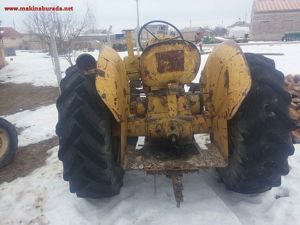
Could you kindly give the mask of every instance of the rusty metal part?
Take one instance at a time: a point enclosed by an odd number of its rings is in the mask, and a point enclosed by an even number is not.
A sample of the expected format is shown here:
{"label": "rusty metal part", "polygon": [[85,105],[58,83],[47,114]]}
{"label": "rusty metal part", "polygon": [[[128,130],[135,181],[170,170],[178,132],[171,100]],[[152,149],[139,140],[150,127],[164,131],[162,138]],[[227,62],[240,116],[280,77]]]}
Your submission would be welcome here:
{"label": "rusty metal part", "polygon": [[112,113],[115,119],[119,126],[117,129],[120,136],[121,142],[120,152],[121,158],[121,164],[123,164],[124,160],[127,143],[127,118],[129,103],[128,105],[129,84],[128,79],[126,75],[126,71],[122,60],[117,52],[113,49],[109,47],[105,46],[100,51],[98,60],[97,65],[97,69],[103,71],[102,76],[97,75],[95,83],[96,89],[99,95]]}
{"label": "rusty metal part", "polygon": [[100,96],[111,111],[118,122],[126,120],[126,116],[127,100],[126,96],[129,94],[129,85],[124,66],[122,60],[117,52],[113,49],[109,47],[105,46],[100,51],[98,60],[97,65],[97,69],[103,71],[102,76],[96,76],[96,88]]}
{"label": "rusty metal part", "polygon": [[188,95],[188,100],[190,104],[188,104],[184,105],[185,108],[190,107],[191,109],[192,114],[198,114],[202,113],[203,110],[201,106],[201,96],[199,95],[190,95],[189,97]]}
{"label": "rusty metal part", "polygon": [[167,96],[168,108],[169,116],[172,117],[176,117],[177,115],[178,110],[177,103],[177,96],[175,95],[169,95]]}
{"label": "rusty metal part", "polygon": [[157,72],[160,73],[175,72],[180,71],[184,71],[184,51],[182,50],[170,50],[172,51],[159,52],[155,54],[156,59],[157,63]]}
{"label": "rusty metal part", "polygon": [[0,128],[0,158],[4,156],[7,153],[9,145],[9,136],[6,130],[2,128]]}
{"label": "rusty metal part", "polygon": [[134,53],[133,48],[133,44],[132,31],[134,30],[126,30],[126,38],[127,44],[128,56],[124,57],[124,64],[127,76],[128,76],[129,80],[137,80],[140,78],[139,69],[139,56],[135,56]]}
{"label": "rusty metal part", "polygon": [[[148,94],[146,98],[136,98],[134,102],[131,102],[131,110],[134,114],[128,116],[128,136],[147,136],[148,140],[175,139],[178,141],[183,140],[192,140],[193,134],[209,132],[211,124],[211,119],[207,113],[200,114],[201,109],[200,102],[200,97],[198,94],[186,93],[180,95],[182,89],[180,85],[173,84],[169,84],[167,90],[164,90],[163,95],[156,96],[153,92],[152,95]],[[143,99],[146,102],[142,105],[139,105],[138,101]]]}
{"label": "rusty metal part", "polygon": [[210,133],[211,129],[211,121],[210,116],[207,112],[201,115],[193,115],[189,116],[179,115],[173,118],[169,118],[168,114],[162,113],[158,115],[153,115],[147,118],[140,118],[133,116],[132,118],[128,118],[128,136],[147,136],[149,140],[154,139],[156,140],[166,138],[173,134],[179,135],[179,140],[193,140],[193,134],[202,133]]}
{"label": "rusty metal part", "polygon": [[181,207],[180,206],[180,203],[183,202],[183,187],[182,176],[183,176],[181,172],[174,172],[170,174],[172,182],[172,183],[174,194],[175,199],[177,204],[177,208]]}
{"label": "rusty metal part", "polygon": [[149,141],[154,141],[168,139],[173,139],[175,136],[176,141],[191,141],[193,137],[192,124],[192,117],[181,117],[177,116],[169,118],[167,113],[164,118],[154,118],[150,120],[149,118],[147,121],[147,134],[146,136],[148,137]]}
{"label": "rusty metal part", "polygon": [[185,94],[184,85],[176,83],[169,83],[168,86],[168,94]]}
{"label": "rusty metal part", "polygon": [[203,168],[220,167],[227,167],[227,159],[225,159],[215,145],[211,143],[206,145],[207,149],[200,149],[199,145],[195,143],[189,145],[183,146],[173,146],[169,143],[165,143],[161,144],[154,144],[146,143],[144,147],[140,150],[135,150],[135,148],[128,146],[126,156],[124,168],[126,170],[142,170],[152,174],[164,174],[169,171],[174,172],[176,171],[185,173],[198,171]]}
{"label": "rusty metal part", "polygon": [[292,101],[289,110],[289,115],[295,122],[297,128],[291,132],[293,143],[300,143],[300,75],[287,75],[284,82],[286,91],[288,91],[292,97]]}
{"label": "rusty metal part", "polygon": [[150,87],[156,89],[167,87],[169,83],[178,82],[176,83],[181,84],[190,83],[195,77],[199,69],[201,60],[199,52],[195,45],[186,41],[180,40],[173,40],[166,42],[162,42],[152,45],[146,49],[143,53],[140,58],[140,70],[142,79],[145,85]]}
{"label": "rusty metal part", "polygon": [[136,115],[139,116],[145,116],[147,108],[146,106],[147,106],[145,101],[141,101],[141,98],[139,98],[136,102]]}
{"label": "rusty metal part", "polygon": [[231,119],[239,109],[239,107],[245,98],[251,87],[251,78],[249,68],[243,53],[239,46],[233,41],[227,41],[217,46],[209,56],[203,71],[202,74],[200,84],[203,88],[204,94],[203,93],[204,99],[205,109],[209,112],[212,117],[212,139],[222,152],[225,158],[228,156],[228,144],[227,121]]}
{"label": "rusty metal part", "polygon": [[147,134],[147,124],[145,119],[144,118],[140,118],[133,116],[133,118],[128,118],[128,126],[127,130],[128,136],[134,136],[132,137],[139,136],[146,136]]}

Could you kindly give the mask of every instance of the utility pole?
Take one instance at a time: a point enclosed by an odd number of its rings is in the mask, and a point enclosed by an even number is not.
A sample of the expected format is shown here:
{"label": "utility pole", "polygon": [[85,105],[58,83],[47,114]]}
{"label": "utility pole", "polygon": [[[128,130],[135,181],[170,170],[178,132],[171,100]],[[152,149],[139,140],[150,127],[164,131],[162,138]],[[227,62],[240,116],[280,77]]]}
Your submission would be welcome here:
{"label": "utility pole", "polygon": [[138,41],[138,34],[140,29],[139,14],[139,0],[136,0],[136,4],[137,16],[137,22],[136,37],[136,44],[137,54],[140,55]]}
{"label": "utility pole", "polygon": [[108,30],[107,33],[107,41],[109,46],[112,47],[111,38],[110,36],[112,28],[112,25],[110,25]]}
{"label": "utility pole", "polygon": [[54,26],[54,24],[50,33],[50,44],[51,56],[54,68],[54,71],[56,75],[57,79],[58,86],[60,91],[60,83],[62,78],[61,74],[61,70],[59,60],[58,53],[54,33],[55,31]]}

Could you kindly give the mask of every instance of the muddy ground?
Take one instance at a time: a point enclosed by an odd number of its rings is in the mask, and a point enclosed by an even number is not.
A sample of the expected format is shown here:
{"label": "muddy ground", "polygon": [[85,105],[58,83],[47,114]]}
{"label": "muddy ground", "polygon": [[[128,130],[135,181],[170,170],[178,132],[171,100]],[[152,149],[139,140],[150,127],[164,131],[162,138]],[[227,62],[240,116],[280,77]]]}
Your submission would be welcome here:
{"label": "muddy ground", "polygon": [[[25,110],[32,110],[38,107],[47,105],[54,104],[59,94],[58,88],[52,87],[39,87],[29,84],[0,83],[0,115],[4,115],[13,114]],[[58,145],[58,141],[57,136],[53,138],[23,147],[19,147],[18,151],[14,159],[10,164],[5,167],[0,169],[0,184],[4,182],[9,182],[19,177],[23,177],[25,176],[37,168],[41,167],[45,162],[47,158],[47,151],[53,147]],[[23,129],[17,128],[19,134]]]}
{"label": "muddy ground", "polygon": [[56,99],[59,94],[59,91],[57,87],[52,87],[48,86],[42,87],[40,86],[38,87],[28,83],[21,84],[9,83],[0,83],[0,115],[4,115],[13,114],[21,111],[26,110],[34,109],[41,106],[49,105],[55,103]]}
{"label": "muddy ground", "polygon": [[46,160],[48,156],[47,151],[52,148],[58,145],[58,138],[54,136],[54,138],[42,141],[38,143],[33,144],[23,147],[19,147],[18,151],[15,157],[11,163],[3,168],[0,169],[0,184],[4,182],[9,182],[19,177],[23,177],[27,175],[34,170],[44,165]]}

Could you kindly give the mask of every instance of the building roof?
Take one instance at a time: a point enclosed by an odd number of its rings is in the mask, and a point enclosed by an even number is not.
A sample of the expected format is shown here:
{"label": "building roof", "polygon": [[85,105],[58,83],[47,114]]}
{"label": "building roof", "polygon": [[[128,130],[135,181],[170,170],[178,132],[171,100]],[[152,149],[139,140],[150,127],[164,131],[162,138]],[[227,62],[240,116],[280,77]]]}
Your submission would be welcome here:
{"label": "building roof", "polygon": [[0,36],[3,37],[17,38],[23,36],[13,28],[11,27],[0,27]]}
{"label": "building roof", "polygon": [[250,24],[244,21],[239,21],[237,22],[236,22],[233,24],[227,27],[227,28],[240,27],[250,27]]}
{"label": "building roof", "polygon": [[255,0],[254,5],[255,3],[254,8],[256,12],[264,12],[283,11],[291,11],[300,10],[300,0]]}
{"label": "building roof", "polygon": [[180,30],[182,32],[199,32],[203,30],[201,27],[186,27]]}

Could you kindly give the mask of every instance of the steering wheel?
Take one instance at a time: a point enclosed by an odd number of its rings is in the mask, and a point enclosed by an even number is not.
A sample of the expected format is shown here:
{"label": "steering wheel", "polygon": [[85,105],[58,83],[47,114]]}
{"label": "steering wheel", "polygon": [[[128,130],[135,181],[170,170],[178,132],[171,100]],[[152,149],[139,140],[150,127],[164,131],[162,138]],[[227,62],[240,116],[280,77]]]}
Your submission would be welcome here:
{"label": "steering wheel", "polygon": [[[184,40],[182,33],[173,25],[172,24],[165,21],[159,20],[153,20],[143,25],[140,29],[138,35],[138,42],[139,46],[142,51],[144,50],[144,46],[143,46],[141,41],[143,33],[146,32],[148,33],[155,39],[156,43],[170,40],[174,40],[178,39],[180,40]],[[147,28],[149,25],[153,25],[154,24],[163,24],[169,26],[175,30],[176,31],[175,36],[167,39],[160,39],[159,35],[158,34],[154,34],[152,31]]]}

